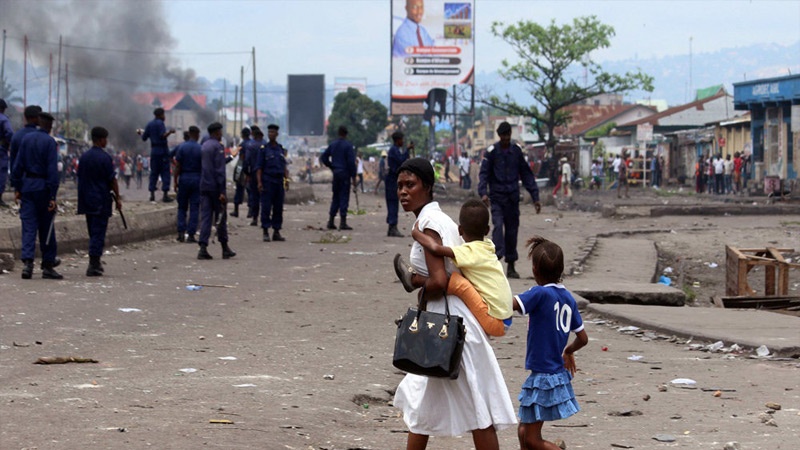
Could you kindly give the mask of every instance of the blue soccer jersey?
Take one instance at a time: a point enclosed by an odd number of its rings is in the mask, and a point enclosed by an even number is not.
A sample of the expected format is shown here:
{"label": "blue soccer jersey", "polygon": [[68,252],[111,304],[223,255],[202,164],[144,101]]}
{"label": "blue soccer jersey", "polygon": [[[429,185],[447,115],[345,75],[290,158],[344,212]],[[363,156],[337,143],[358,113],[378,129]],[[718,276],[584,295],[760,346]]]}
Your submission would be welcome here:
{"label": "blue soccer jersey", "polygon": [[568,290],[562,284],[550,284],[543,286],[536,286],[515,297],[521,308],[523,314],[529,315],[529,322],[525,369],[540,373],[556,373],[563,370],[564,364],[562,356],[563,350],[567,345],[570,332],[578,332],[584,329],[583,324],[576,302]]}

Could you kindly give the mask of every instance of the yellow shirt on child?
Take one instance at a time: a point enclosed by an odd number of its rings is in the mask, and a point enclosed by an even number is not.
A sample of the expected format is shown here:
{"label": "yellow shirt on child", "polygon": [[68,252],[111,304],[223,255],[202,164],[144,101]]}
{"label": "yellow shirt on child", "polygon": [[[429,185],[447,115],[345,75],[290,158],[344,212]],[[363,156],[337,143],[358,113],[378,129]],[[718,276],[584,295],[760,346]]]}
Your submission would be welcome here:
{"label": "yellow shirt on child", "polygon": [[489,315],[498,319],[505,319],[511,316],[513,312],[512,307],[513,298],[510,286],[503,270],[502,266],[495,253],[495,246],[490,239],[484,237],[484,241],[474,241],[452,248],[455,258],[455,265],[460,269],[462,273],[473,285],[487,305]]}

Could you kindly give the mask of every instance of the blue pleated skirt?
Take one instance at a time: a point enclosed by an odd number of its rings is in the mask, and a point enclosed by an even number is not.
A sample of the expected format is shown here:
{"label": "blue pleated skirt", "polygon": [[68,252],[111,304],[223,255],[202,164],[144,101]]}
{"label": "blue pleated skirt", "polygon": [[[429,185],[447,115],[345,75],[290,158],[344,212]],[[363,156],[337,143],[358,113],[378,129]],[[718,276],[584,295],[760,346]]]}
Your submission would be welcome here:
{"label": "blue pleated skirt", "polygon": [[571,416],[580,410],[571,385],[571,376],[568,371],[564,370],[555,374],[539,373],[531,373],[524,383],[519,398],[520,403],[519,414],[520,423],[531,423],[564,419]]}

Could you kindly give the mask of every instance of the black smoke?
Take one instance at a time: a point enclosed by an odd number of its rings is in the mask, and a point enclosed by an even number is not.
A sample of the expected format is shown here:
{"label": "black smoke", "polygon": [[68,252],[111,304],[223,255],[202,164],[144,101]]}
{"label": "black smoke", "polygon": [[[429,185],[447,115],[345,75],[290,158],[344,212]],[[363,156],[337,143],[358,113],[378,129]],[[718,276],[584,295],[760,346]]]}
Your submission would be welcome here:
{"label": "black smoke", "polygon": [[[59,35],[63,36],[62,63],[62,80],[65,76],[64,65],[69,64],[70,120],[82,119],[90,127],[103,126],[110,130],[110,143],[119,149],[144,151],[145,147],[134,131],[152,118],[153,106],[136,104],[132,99],[132,93],[143,91],[156,92],[178,90],[195,94],[205,87],[198,84],[194,70],[181,68],[178,61],[170,55],[177,44],[171,33],[162,1],[136,0],[64,0],[42,1],[0,0],[0,15],[9,36],[8,46],[17,45],[22,48],[22,37],[28,34],[30,54],[34,62],[47,62],[51,52],[57,59]],[[62,116],[66,109],[66,89],[62,81],[60,107]]]}

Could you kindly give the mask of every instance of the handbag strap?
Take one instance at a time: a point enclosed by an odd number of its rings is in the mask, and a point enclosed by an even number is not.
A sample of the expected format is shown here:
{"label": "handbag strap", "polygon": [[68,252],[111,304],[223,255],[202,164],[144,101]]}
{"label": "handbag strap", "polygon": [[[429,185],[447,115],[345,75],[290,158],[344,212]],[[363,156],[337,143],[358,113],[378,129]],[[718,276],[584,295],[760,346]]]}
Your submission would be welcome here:
{"label": "handbag strap", "polygon": [[[417,318],[419,316],[420,312],[427,309],[427,300],[425,297],[425,289],[424,284],[420,289],[418,296]],[[447,295],[447,287],[450,281],[450,274],[447,274],[447,283],[443,295],[445,303],[445,310],[446,322],[449,322],[450,318],[449,303]]]}

